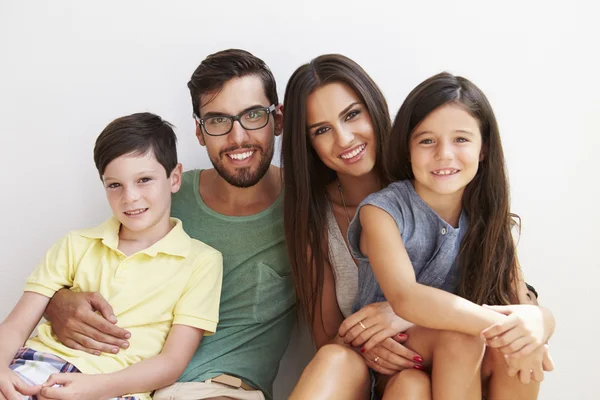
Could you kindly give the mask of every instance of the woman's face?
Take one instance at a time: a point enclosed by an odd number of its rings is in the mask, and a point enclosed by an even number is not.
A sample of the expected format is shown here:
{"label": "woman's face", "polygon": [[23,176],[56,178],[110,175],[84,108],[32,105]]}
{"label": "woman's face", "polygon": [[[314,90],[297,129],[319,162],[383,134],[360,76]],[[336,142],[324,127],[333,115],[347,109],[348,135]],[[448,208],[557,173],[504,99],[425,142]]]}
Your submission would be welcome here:
{"label": "woman's face", "polygon": [[312,146],[324,164],[339,174],[359,177],[370,173],[375,165],[376,157],[376,139],[371,118],[366,107],[356,93],[347,85],[343,83],[330,83],[315,90],[307,99],[307,130]]}

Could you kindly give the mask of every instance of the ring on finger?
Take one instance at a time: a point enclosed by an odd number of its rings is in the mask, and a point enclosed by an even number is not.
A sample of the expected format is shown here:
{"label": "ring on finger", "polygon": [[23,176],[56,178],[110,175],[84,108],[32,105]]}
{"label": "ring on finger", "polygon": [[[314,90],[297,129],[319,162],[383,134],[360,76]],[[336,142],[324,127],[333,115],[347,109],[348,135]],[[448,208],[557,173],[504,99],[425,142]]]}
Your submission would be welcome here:
{"label": "ring on finger", "polygon": [[363,321],[359,321],[359,325],[364,329],[362,330],[366,330],[366,328],[364,324],[361,322]]}
{"label": "ring on finger", "polygon": [[378,355],[374,360],[375,363],[377,363],[380,357]]}

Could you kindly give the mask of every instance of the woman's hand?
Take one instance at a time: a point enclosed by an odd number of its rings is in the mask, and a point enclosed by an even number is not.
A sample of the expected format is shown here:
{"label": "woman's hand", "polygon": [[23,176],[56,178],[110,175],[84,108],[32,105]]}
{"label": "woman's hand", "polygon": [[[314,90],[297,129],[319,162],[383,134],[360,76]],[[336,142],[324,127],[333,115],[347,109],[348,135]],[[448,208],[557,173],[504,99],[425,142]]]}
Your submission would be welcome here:
{"label": "woman's hand", "polygon": [[371,303],[345,319],[339,329],[339,336],[343,339],[345,343],[354,347],[363,346],[365,351],[369,351],[384,340],[393,337],[406,331],[406,330],[414,324],[404,320],[396,315],[388,302]]}
{"label": "woman's hand", "polygon": [[368,367],[384,375],[392,375],[404,369],[413,368],[422,369],[422,359],[415,353],[401,344],[408,338],[405,334],[403,338],[388,338],[369,351],[362,353]]}

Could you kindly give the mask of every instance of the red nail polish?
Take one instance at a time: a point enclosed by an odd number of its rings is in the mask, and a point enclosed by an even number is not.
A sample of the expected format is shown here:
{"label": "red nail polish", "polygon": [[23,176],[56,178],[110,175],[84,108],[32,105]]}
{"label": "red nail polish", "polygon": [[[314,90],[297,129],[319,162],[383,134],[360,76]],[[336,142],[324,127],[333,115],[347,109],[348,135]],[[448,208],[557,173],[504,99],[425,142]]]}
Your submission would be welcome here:
{"label": "red nail polish", "polygon": [[413,360],[417,362],[422,363],[423,361],[422,357],[418,356],[414,356],[413,359]]}
{"label": "red nail polish", "polygon": [[397,337],[401,338],[405,338],[409,335],[407,335],[403,333],[397,335],[399,336]]}
{"label": "red nail polish", "polygon": [[363,348],[365,347],[361,348],[361,352],[364,353],[365,352],[365,348]]}
{"label": "red nail polish", "polygon": [[423,366],[418,364],[414,366],[414,368],[419,370],[423,370]]}

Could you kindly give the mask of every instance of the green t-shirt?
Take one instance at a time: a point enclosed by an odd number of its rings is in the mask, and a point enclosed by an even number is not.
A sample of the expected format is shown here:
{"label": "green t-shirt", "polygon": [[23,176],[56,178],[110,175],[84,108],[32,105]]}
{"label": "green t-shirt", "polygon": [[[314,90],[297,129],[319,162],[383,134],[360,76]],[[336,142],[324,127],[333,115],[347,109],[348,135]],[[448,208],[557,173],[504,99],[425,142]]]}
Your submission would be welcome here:
{"label": "green t-shirt", "polygon": [[292,277],[284,242],[283,211],[283,195],[281,194],[269,208],[251,216],[233,217],[217,213],[205,204],[199,194],[199,170],[184,172],[181,189],[173,196],[172,216],[182,220],[184,229],[190,236],[203,242],[220,251],[223,256],[223,280],[220,307],[220,317],[216,334],[205,337],[179,381],[188,382],[200,382],[224,373],[239,377],[252,386],[263,391],[267,399],[272,399],[272,385],[277,373],[280,361],[287,347],[295,321],[294,292]]}

